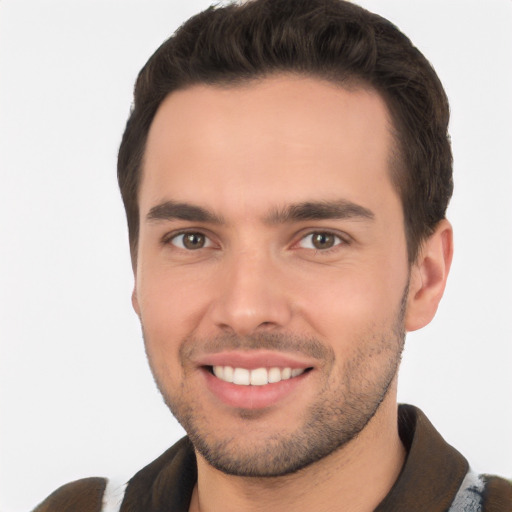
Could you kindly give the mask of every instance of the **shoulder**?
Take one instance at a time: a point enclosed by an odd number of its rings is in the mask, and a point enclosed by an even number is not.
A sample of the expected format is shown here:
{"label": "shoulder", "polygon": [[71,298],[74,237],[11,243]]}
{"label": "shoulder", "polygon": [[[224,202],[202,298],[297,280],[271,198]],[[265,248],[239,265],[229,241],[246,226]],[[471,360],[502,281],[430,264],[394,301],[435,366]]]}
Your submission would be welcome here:
{"label": "shoulder", "polygon": [[489,475],[482,475],[485,485],[482,498],[483,498],[484,512],[508,512],[512,511],[512,481],[497,476]]}
{"label": "shoulder", "polygon": [[80,479],[69,483],[57,489],[32,511],[35,512],[117,512],[121,510],[137,510],[146,511],[163,509],[162,503],[171,501],[177,509],[182,510],[190,499],[191,494],[197,478],[195,455],[191,444],[187,438],[183,438],[152,462],[135,474],[127,483],[120,485],[116,482],[106,478],[96,477]]}
{"label": "shoulder", "polygon": [[464,479],[454,500],[448,512],[460,512],[464,511],[471,512],[512,512],[512,483],[505,479],[497,476],[485,475],[479,475],[471,471],[469,471]]}
{"label": "shoulder", "polygon": [[91,477],[74,481],[64,485],[56,490],[35,508],[33,512],[100,512],[103,505],[103,497],[108,481],[106,478],[96,477]]}

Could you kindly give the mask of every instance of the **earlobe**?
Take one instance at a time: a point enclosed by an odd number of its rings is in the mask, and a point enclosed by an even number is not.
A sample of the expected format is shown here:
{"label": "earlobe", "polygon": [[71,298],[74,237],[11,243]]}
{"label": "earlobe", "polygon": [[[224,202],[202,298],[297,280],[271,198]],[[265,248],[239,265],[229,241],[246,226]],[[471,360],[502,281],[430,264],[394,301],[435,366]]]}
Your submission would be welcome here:
{"label": "earlobe", "polygon": [[425,240],[421,247],[416,261],[411,268],[411,274],[405,325],[407,331],[414,331],[427,325],[434,317],[439,303],[443,295],[453,255],[453,233],[451,225],[447,220],[443,219],[429,238]]}
{"label": "earlobe", "polygon": [[140,309],[138,300],[137,295],[137,289],[135,284],[131,296],[132,306],[137,315],[140,317]]}

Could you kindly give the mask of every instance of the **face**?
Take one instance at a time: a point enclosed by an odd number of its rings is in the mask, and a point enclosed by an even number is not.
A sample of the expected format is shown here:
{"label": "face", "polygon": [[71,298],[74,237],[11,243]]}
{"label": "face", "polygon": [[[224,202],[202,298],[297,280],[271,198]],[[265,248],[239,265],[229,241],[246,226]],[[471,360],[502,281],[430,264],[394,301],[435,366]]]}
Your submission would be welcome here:
{"label": "face", "polygon": [[140,192],[140,234],[133,304],[141,320],[148,357],[155,379],[168,405],[189,434],[197,452],[213,466],[233,475],[271,476],[287,474],[326,456],[352,440],[369,423],[393,384],[403,344],[409,270],[401,202],[390,180],[389,161],[393,145],[387,109],[377,93],[365,89],[347,90],[313,78],[278,76],[230,88],[201,85],[172,93],[159,108],[149,133]]}

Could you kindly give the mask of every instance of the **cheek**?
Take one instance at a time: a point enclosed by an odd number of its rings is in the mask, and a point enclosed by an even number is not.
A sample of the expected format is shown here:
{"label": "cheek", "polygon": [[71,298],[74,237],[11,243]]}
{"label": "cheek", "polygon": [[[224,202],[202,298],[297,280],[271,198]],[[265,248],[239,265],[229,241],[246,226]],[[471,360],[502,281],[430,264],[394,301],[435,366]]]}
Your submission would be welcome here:
{"label": "cheek", "polygon": [[177,364],[179,357],[179,349],[183,339],[192,334],[206,307],[205,299],[207,295],[206,290],[201,285],[201,280],[192,274],[185,276],[177,272],[161,272],[155,273],[142,270],[137,279],[137,296],[140,312],[140,317],[145,339],[146,349],[151,360],[167,366]]}
{"label": "cheek", "polygon": [[317,274],[314,279],[304,279],[298,282],[295,295],[302,298],[300,305],[301,314],[318,334],[329,339],[335,338],[349,341],[376,326],[385,326],[394,320],[406,285],[407,277],[405,271],[395,272],[389,266],[373,265],[365,265],[361,267],[354,265],[329,273],[324,276]]}

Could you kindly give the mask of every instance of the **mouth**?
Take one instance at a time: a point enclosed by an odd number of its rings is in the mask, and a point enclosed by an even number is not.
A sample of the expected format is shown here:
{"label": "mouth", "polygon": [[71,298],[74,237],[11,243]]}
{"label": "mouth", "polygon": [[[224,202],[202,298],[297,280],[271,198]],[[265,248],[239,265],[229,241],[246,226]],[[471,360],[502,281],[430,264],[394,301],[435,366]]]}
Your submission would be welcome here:
{"label": "mouth", "polygon": [[303,374],[312,370],[312,367],[304,368],[280,367],[261,367],[252,369],[241,367],[216,365],[205,367],[209,372],[221,381],[239,386],[264,386],[270,384],[274,384],[296,378]]}
{"label": "mouth", "polygon": [[307,384],[318,366],[318,361],[304,355],[264,350],[236,350],[206,354],[196,359],[196,364],[204,379],[204,384],[208,392],[206,396],[213,397],[213,404],[221,403],[237,410],[261,409],[288,404],[301,399],[301,393],[308,389]]}
{"label": "mouth", "polygon": [[296,401],[300,396],[300,389],[305,390],[304,386],[313,372],[314,367],[268,366],[260,366],[249,368],[243,366],[222,364],[224,365],[203,365],[201,368],[207,388],[213,396],[222,403],[237,410],[247,410],[264,409]]}

